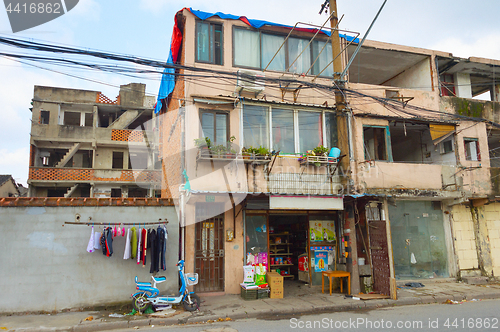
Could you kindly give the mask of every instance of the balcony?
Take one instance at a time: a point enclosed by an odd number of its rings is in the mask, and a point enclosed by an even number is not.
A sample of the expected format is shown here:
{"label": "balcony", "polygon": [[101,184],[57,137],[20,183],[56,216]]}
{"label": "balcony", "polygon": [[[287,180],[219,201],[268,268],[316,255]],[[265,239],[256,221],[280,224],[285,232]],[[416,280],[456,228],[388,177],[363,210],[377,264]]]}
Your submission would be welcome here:
{"label": "balcony", "polygon": [[90,127],[63,125],[46,125],[34,124],[32,127],[32,136],[33,140],[37,140],[46,141],[50,140],[54,141],[73,142],[77,141],[82,142],[91,142],[95,140],[99,143],[126,142],[134,143],[157,142],[157,134],[153,131],[147,131],[120,129],[96,128]]}
{"label": "balcony", "polygon": [[161,181],[161,171],[151,170],[118,170],[86,169],[64,168],[60,168],[30,167],[29,172],[29,181],[46,182],[64,182],[77,183],[100,182],[106,182],[141,183],[150,183],[159,184]]}

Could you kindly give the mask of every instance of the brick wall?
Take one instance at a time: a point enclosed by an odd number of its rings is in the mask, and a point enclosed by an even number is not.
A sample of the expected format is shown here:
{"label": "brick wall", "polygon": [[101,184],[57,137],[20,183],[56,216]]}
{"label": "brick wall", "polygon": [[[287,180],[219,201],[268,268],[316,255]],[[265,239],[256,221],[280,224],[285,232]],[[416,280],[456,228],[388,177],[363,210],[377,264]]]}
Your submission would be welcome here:
{"label": "brick wall", "polygon": [[[183,75],[184,70],[180,69],[176,78],[176,82],[174,90],[169,101],[166,114],[160,114],[160,148],[162,160],[162,168],[163,174],[161,196],[163,198],[178,198],[179,194],[178,190],[179,186],[182,182],[182,175],[181,152],[182,148],[181,143],[181,136],[182,120],[180,114],[181,108],[185,106],[185,87]],[[179,63],[184,64],[185,60],[184,47],[185,37],[182,42]],[[186,35],[184,30],[183,35]]]}

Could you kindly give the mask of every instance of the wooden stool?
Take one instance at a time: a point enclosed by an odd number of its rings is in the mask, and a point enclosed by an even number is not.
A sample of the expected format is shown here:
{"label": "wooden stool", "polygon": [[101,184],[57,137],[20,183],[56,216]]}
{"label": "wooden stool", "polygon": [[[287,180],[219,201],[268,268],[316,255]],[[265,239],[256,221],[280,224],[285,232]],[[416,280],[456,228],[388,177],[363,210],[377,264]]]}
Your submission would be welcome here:
{"label": "wooden stool", "polygon": [[[350,274],[349,272],[341,271],[323,271],[322,274],[322,293],[324,293],[324,278],[326,275],[329,279],[330,293],[331,296],[332,292],[332,278],[338,277],[340,278],[347,277],[348,279],[348,293],[346,294],[350,295],[351,291],[350,290]],[[340,288],[342,294],[343,290],[342,280],[340,280]]]}

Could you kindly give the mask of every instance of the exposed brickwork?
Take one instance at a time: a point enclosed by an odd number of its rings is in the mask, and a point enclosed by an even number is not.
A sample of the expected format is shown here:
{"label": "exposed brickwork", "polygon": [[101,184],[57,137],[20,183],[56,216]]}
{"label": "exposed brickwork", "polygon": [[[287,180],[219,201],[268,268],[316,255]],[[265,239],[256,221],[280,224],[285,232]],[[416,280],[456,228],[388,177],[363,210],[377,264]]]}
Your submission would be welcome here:
{"label": "exposed brickwork", "polygon": [[128,130],[112,129],[111,136],[111,140],[116,141],[120,141],[139,142],[143,142],[144,140],[144,136],[142,131],[134,130]]}
{"label": "exposed brickwork", "polygon": [[[181,166],[181,130],[182,122],[179,113],[179,109],[184,106],[185,92],[185,84],[183,76],[184,70],[180,69],[179,73],[176,77],[176,84],[167,108],[167,113],[161,115],[160,134],[160,151],[162,158],[162,166],[163,174],[161,196],[163,198],[178,198],[179,194],[178,190],[179,186],[182,182]],[[185,60],[185,55],[183,51],[185,44],[185,39],[182,40],[179,64],[184,64]],[[185,35],[185,30],[182,35]]]}
{"label": "exposed brickwork", "polygon": [[44,168],[30,167],[29,176],[29,180],[56,181],[69,181],[73,182],[80,181],[94,181],[117,182],[130,182],[153,183],[161,183],[161,171],[144,171],[122,170],[120,177],[116,177],[108,178],[95,176],[95,170],[91,169],[56,168]]}
{"label": "exposed brickwork", "polygon": [[100,92],[98,92],[96,96],[96,103],[109,104],[120,105],[120,96],[117,96],[116,100],[114,101],[113,101]]}

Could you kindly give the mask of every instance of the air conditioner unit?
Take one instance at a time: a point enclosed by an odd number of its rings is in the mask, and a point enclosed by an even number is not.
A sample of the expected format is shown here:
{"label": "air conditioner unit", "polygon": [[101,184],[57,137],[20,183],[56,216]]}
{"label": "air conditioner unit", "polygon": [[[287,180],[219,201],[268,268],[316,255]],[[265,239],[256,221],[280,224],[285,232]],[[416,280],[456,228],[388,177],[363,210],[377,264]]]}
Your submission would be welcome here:
{"label": "air conditioner unit", "polygon": [[264,72],[253,71],[247,70],[238,70],[237,77],[236,91],[239,95],[243,92],[253,93],[256,96],[262,92],[265,88],[265,82],[264,80],[265,76]]}

